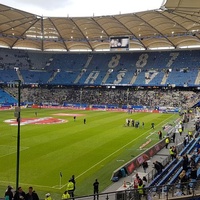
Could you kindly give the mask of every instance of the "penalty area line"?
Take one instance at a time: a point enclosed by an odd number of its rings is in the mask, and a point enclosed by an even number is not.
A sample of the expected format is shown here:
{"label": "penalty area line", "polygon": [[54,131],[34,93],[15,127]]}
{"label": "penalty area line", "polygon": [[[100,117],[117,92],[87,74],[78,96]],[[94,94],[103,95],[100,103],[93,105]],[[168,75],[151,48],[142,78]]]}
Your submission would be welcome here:
{"label": "penalty area line", "polygon": [[56,185],[51,188],[58,189],[62,189],[62,185]]}
{"label": "penalty area line", "polygon": [[[54,188],[50,186],[38,185],[28,183],[24,183],[20,182],[21,185],[26,186],[30,186],[30,185],[34,187],[45,188],[49,189]],[[1,179],[0,183],[6,184],[10,184],[14,185],[16,183],[12,181],[2,181]]]}
{"label": "penalty area line", "polygon": [[[16,154],[17,151],[15,151],[2,155],[0,155],[0,158],[4,157],[9,155]],[[20,149],[20,153],[21,152],[25,150],[29,149],[29,147],[22,147],[24,148]],[[0,145],[1,146],[5,146],[7,145]],[[7,146],[9,147],[14,147],[12,146]]]}

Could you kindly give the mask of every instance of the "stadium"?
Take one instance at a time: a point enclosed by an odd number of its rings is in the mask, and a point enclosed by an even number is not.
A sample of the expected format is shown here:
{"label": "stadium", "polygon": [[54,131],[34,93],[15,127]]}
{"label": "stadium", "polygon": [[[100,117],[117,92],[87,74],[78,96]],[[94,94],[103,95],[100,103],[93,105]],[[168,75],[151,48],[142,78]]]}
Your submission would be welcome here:
{"label": "stadium", "polygon": [[[99,180],[98,199],[200,199],[199,186],[200,169],[199,164],[199,122],[200,58],[199,54],[200,42],[200,3],[196,0],[166,0],[159,9],[134,13],[103,16],[81,17],[45,17],[0,4],[0,164],[0,198],[4,199],[6,187],[12,188],[13,192],[20,186],[26,194],[31,185],[41,199],[51,200],[44,195],[50,193],[53,200],[61,199],[63,194],[66,190],[70,191],[68,185],[74,175],[76,181],[74,191],[75,198],[88,199],[94,199],[93,190],[95,180]],[[146,177],[146,184],[135,186],[135,178],[138,173],[141,178]],[[181,175],[186,171],[187,181],[182,183]],[[161,162],[163,168],[159,171],[155,162]],[[149,165],[147,171],[142,168],[145,161]],[[189,160],[186,167],[184,158],[188,154]],[[176,148],[176,153],[171,151],[172,146]],[[166,147],[168,138],[171,143]]]}

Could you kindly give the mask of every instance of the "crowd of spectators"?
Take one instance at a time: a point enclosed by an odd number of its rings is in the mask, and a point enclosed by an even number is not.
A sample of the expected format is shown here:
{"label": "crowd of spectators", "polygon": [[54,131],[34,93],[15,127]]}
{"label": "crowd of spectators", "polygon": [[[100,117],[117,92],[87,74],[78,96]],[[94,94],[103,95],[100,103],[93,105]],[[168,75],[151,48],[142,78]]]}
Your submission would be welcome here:
{"label": "crowd of spectators", "polygon": [[[45,103],[57,103],[61,106],[64,102],[69,103],[74,103],[87,104],[91,105],[96,104],[103,105],[108,104],[117,105],[119,108],[123,105],[133,105],[138,106],[140,105],[150,107],[152,108],[165,106],[166,107],[179,107],[186,108],[192,106],[199,101],[200,93],[196,93],[192,91],[165,90],[160,89],[148,90],[123,89],[118,89],[86,88],[55,88],[51,89],[45,88],[22,88],[21,93],[21,102],[32,102],[36,104]],[[13,96],[17,98],[18,94],[17,88],[5,88],[5,90]]]}

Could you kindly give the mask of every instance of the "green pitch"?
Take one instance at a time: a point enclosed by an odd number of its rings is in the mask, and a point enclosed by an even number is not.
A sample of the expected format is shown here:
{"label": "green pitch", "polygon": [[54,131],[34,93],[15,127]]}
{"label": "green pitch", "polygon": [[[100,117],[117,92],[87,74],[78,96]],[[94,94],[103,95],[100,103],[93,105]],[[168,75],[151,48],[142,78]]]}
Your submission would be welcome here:
{"label": "green pitch", "polygon": [[[158,141],[157,131],[164,125],[172,122],[179,117],[175,114],[132,113],[132,114],[117,112],[93,111],[80,111],[44,109],[23,109],[21,112],[22,119],[52,117],[68,121],[66,123],[54,124],[29,124],[21,126],[21,140],[19,185],[27,192],[29,186],[33,186],[35,190],[39,193],[40,198],[44,198],[45,193],[50,192],[54,198],[59,199],[66,188],[66,184],[71,176],[74,174],[76,179],[76,189],[75,194],[76,196],[92,194],[93,188],[92,184],[97,177],[100,183],[100,191],[102,191],[111,184],[111,179],[112,172],[134,157],[143,152],[138,148],[149,139],[153,140],[146,148],[151,146]],[[16,161],[17,127],[4,122],[5,120],[14,119],[14,111],[0,111],[0,193],[0,197],[3,197],[5,189],[9,184],[15,187],[16,173]],[[125,127],[125,122],[127,118],[133,119],[145,123],[144,128]],[[155,123],[155,130],[150,129],[152,121]],[[77,114],[82,114],[82,116],[77,116],[75,122],[73,116]],[[84,118],[86,118],[86,124],[82,123]],[[64,116],[67,114],[72,114],[72,116]],[[60,180],[60,172],[62,172],[62,177]],[[37,117],[34,113],[37,112]]]}

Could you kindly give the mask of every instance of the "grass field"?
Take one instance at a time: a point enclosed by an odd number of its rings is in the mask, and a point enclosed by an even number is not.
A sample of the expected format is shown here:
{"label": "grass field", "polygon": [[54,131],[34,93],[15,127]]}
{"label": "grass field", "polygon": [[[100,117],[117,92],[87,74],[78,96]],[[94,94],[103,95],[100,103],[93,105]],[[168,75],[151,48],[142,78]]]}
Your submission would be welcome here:
{"label": "grass field", "polygon": [[[168,122],[172,122],[179,116],[175,114],[166,114],[136,113],[130,114],[118,112],[67,110],[39,109],[35,110],[30,108],[21,110],[21,115],[22,119],[51,117],[66,120],[68,122],[57,124],[27,124],[21,126],[21,140],[20,163],[20,176],[19,181],[25,192],[27,192],[29,186],[33,186],[35,190],[39,193],[40,198],[44,198],[44,194],[48,192],[52,193],[55,198],[60,198],[70,177],[74,174],[76,178],[76,189],[75,194],[76,196],[92,194],[93,188],[92,184],[96,178],[100,181],[100,191],[102,191],[111,184],[110,179],[113,171],[134,157],[143,152],[138,148],[147,141],[146,137],[154,131],[150,129],[152,121],[155,123],[155,133],[148,137],[153,141],[146,147],[148,148],[158,141],[157,131],[161,129],[162,126]],[[3,197],[5,189],[9,184],[15,187],[16,173],[16,158],[17,126],[11,125],[3,121],[10,119],[14,119],[14,111],[0,111],[0,197]],[[140,128],[126,127],[124,126],[126,118],[130,118],[145,123],[145,128]],[[62,182],[60,188],[60,172],[62,172]],[[76,122],[72,117],[77,114],[81,115],[76,117]],[[85,117],[87,120],[86,124],[82,123]],[[34,115],[37,111],[37,116]]]}

